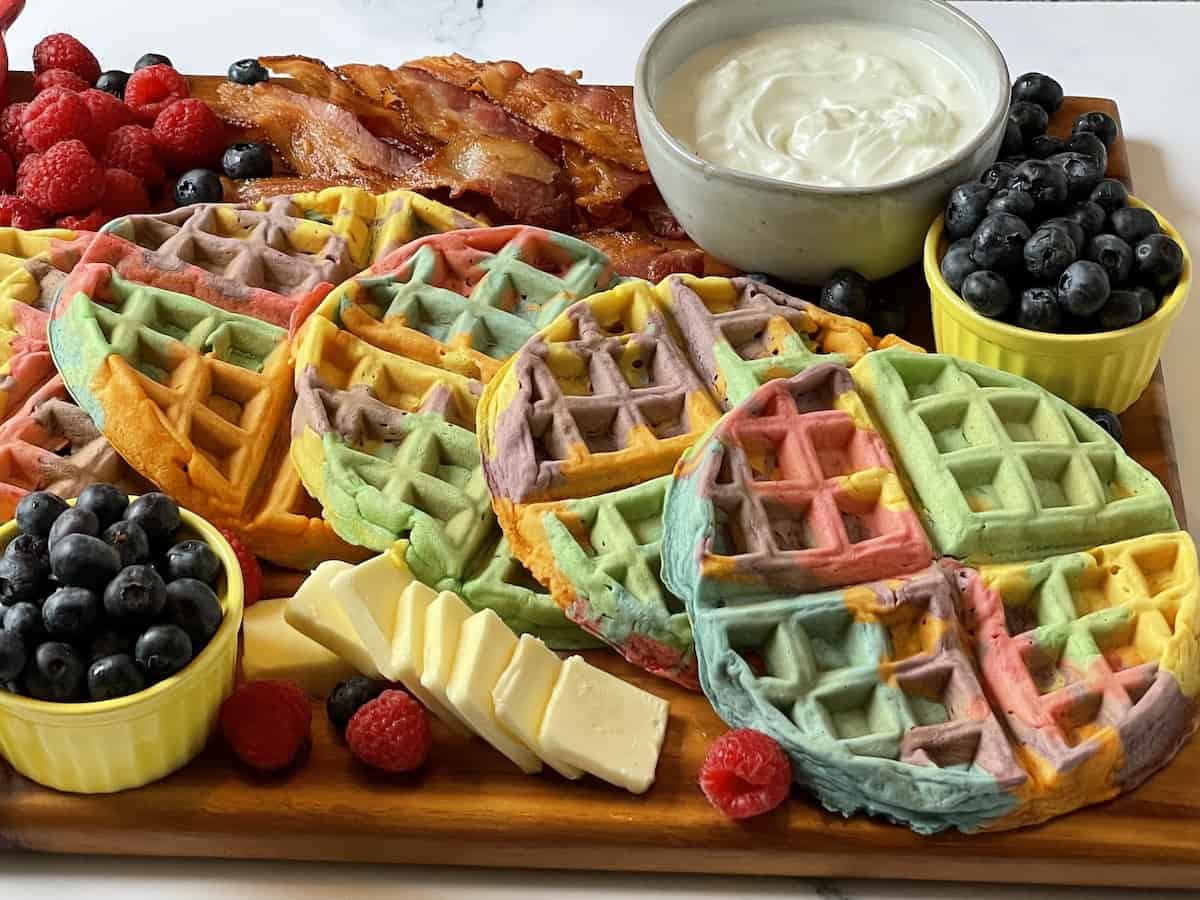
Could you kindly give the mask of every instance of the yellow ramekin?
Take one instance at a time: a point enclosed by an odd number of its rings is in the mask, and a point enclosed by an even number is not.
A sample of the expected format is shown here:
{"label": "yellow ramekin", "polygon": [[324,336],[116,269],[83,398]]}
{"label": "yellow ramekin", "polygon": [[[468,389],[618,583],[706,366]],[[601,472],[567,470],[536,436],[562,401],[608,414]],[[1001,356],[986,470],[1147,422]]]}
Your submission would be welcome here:
{"label": "yellow ramekin", "polygon": [[[137,694],[106,701],[82,703],[51,703],[19,696],[0,689],[0,753],[19,773],[47,787],[78,793],[108,793],[142,786],[165,776],[187,764],[203,749],[217,722],[220,706],[233,688],[243,607],[243,583],[239,564],[230,546],[212,525],[186,510],[181,510],[184,532],[211,545],[224,568],[224,588],[218,592],[225,613],[222,623],[210,642],[185,669]],[[18,534],[15,522],[0,527],[0,549]]]}
{"label": "yellow ramekin", "polygon": [[1127,328],[1094,334],[1056,334],[1032,331],[979,315],[947,284],[940,271],[940,261],[949,243],[943,239],[943,217],[938,217],[927,234],[924,247],[924,271],[931,295],[931,309],[937,350],[1026,377],[1078,407],[1103,407],[1120,414],[1135,402],[1149,384],[1171,326],[1187,300],[1191,279],[1191,258],[1186,245],[1176,230],[1156,211],[1131,196],[1129,204],[1151,209],[1164,232],[1180,244],[1184,254],[1184,268],[1177,286],[1151,318]]}

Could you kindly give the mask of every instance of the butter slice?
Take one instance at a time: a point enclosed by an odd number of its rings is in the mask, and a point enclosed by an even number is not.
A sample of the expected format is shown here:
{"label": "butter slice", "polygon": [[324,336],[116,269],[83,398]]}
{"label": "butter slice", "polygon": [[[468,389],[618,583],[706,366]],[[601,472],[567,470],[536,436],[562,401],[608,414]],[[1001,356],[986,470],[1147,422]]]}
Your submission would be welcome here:
{"label": "butter slice", "polygon": [[424,649],[425,622],[427,609],[436,597],[436,592],[416,579],[407,567],[384,554],[362,563],[337,575],[330,583],[366,651],[385,678],[402,684],[434,715],[455,731],[467,733],[458,718],[421,683]]}
{"label": "butter slice", "polygon": [[450,709],[466,728],[475,731],[448,700],[447,689],[453,670],[462,627],[473,611],[453,592],[443,591],[438,594],[425,611],[424,630],[424,645],[419,680],[424,689],[435,698],[442,707]]}
{"label": "butter slice", "polygon": [[289,680],[298,683],[310,696],[327,697],[339,682],[355,675],[355,670],[349,663],[287,624],[284,617],[286,598],[259,601],[245,610],[243,621],[243,638],[242,669],[246,680]]}
{"label": "butter slice", "polygon": [[540,742],[549,753],[597,777],[635,793],[644,793],[653,783],[667,725],[669,703],[585,662],[580,656],[566,660],[549,702],[541,727]]}
{"label": "butter slice", "polygon": [[446,688],[447,698],[456,711],[483,738],[528,774],[538,773],[542,767],[541,761],[520,739],[496,719],[492,691],[512,659],[518,639],[493,610],[485,609],[469,617],[461,627],[453,669]]}
{"label": "butter slice", "polygon": [[284,615],[288,624],[349,663],[364,676],[377,680],[383,677],[363,645],[331,586],[332,579],[353,567],[343,561],[324,561],[310,574],[293,597],[287,600]]}
{"label": "butter slice", "polygon": [[545,762],[568,779],[578,779],[584,774],[581,770],[557,758],[543,747],[540,738],[540,730],[545,711],[562,668],[562,660],[540,640],[527,633],[520,638],[510,661],[491,692],[497,722],[535,752]]}

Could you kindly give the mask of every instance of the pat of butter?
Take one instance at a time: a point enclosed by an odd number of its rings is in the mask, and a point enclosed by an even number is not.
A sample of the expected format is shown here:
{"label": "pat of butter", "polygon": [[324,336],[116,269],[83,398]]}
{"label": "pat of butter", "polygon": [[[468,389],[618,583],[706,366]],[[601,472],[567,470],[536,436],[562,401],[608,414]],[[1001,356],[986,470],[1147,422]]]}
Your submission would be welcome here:
{"label": "pat of butter", "polygon": [[416,579],[406,565],[383,554],[340,573],[331,581],[331,586],[369,656],[385,678],[402,684],[433,714],[451,728],[461,733],[466,733],[458,718],[420,682],[423,665],[426,611],[436,597],[436,592]]}
{"label": "pat of butter", "polygon": [[512,659],[517,643],[517,638],[492,609],[485,609],[469,617],[461,627],[452,673],[446,687],[447,698],[458,713],[476,732],[526,773],[533,774],[542,770],[541,761],[520,739],[497,720],[491,693]]}
{"label": "pat of butter", "polygon": [[644,793],[653,782],[666,731],[669,703],[585,662],[581,657],[575,656],[565,661],[542,722],[540,740],[549,753],[597,777],[635,793]]}
{"label": "pat of butter", "polygon": [[474,730],[448,700],[447,687],[453,670],[462,627],[473,611],[453,592],[441,591],[425,610],[424,631],[424,643],[420,683],[444,707],[452,710],[466,728]]}
{"label": "pat of butter", "polygon": [[562,660],[540,640],[526,633],[518,641],[510,661],[492,690],[492,698],[497,722],[518,738],[526,746],[532,748],[543,761],[569,779],[581,778],[584,772],[546,751],[540,739],[540,730],[545,711],[562,668]]}
{"label": "pat of butter", "polygon": [[285,598],[260,601],[246,609],[243,618],[243,650],[241,664],[246,680],[287,680],[297,682],[310,696],[327,697],[339,682],[353,676],[356,670],[349,663],[287,624],[284,618]]}
{"label": "pat of butter", "polygon": [[320,564],[303,583],[293,597],[287,600],[284,615],[288,624],[345,660],[366,677],[379,680],[383,677],[363,645],[331,586],[332,580],[338,575],[353,568],[350,564],[339,561],[325,561]]}

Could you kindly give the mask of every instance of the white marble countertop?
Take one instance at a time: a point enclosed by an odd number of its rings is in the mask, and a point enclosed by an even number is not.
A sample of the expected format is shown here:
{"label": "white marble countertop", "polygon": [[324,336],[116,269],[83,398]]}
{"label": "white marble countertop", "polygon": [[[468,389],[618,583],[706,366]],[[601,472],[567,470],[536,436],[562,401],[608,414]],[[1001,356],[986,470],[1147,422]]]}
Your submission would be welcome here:
{"label": "white marble countertop", "polygon": [[[332,61],[396,63],[420,55],[458,51],[481,58],[514,58],[526,64],[582,69],[590,81],[627,83],[644,36],[681,0],[481,0],[380,0],[102,0],[31,0],[7,42],[15,67],[28,67],[32,45],[49,31],[70,30],[95,50],[105,68],[129,68],[144,51],[165,52],[184,71],[220,73],[234,59],[266,53],[299,52]],[[870,900],[922,900],[938,898],[1085,900],[1127,897],[1135,892],[970,885],[555,873],[255,862],[69,858],[0,852],[0,896],[36,900],[74,894],[96,900],[153,896],[160,900],[253,896],[259,900],[354,897],[358,900],[398,896],[435,900],[523,900],[625,897],[634,894],[653,900],[680,898],[771,897]],[[1118,98],[1138,190],[1194,242],[1200,241],[1200,167],[1194,159],[1200,140],[1200,119],[1190,107],[1200,83],[1200,58],[1193,41],[1200,28],[1200,4],[1159,2],[1093,3],[960,2],[998,41],[1014,74],[1036,68],[1056,76],[1068,93]],[[1200,359],[1193,349],[1200,338],[1200,310],[1194,301],[1177,322],[1164,359],[1177,447],[1195,534],[1200,534],[1200,415],[1195,412]],[[1186,896],[1180,893],[1136,892],[1139,898]]]}

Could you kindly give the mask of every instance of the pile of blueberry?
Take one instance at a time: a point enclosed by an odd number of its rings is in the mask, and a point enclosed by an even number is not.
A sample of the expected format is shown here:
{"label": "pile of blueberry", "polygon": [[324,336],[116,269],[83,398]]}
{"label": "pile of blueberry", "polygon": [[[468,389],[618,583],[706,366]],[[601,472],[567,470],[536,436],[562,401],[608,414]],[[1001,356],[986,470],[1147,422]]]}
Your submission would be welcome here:
{"label": "pile of blueberry", "polygon": [[1032,72],[1015,81],[1000,161],[989,167],[977,181],[960,185],[952,191],[945,212],[945,231],[952,243],[942,259],[941,271],[948,284],[978,313],[1036,331],[1078,333],[1112,330],[1131,326],[1153,315],[1177,283],[1183,269],[1183,251],[1176,241],[1163,234],[1153,213],[1129,205],[1125,187],[1105,176],[1108,149],[1117,136],[1116,122],[1104,112],[1089,112],[1078,117],[1067,140],[1045,134],[1049,117],[1062,103],[1063,90],[1053,78]]}
{"label": "pile of blueberry", "polygon": [[0,684],[11,692],[53,702],[100,701],[133,694],[182,670],[216,633],[224,615],[215,589],[223,567],[214,550],[201,540],[178,540],[181,521],[178,505],[163,493],[149,493],[131,502],[121,490],[106,483],[85,488],[73,508],[54,493],[31,492],[19,502],[15,518],[20,532],[0,556]]}

